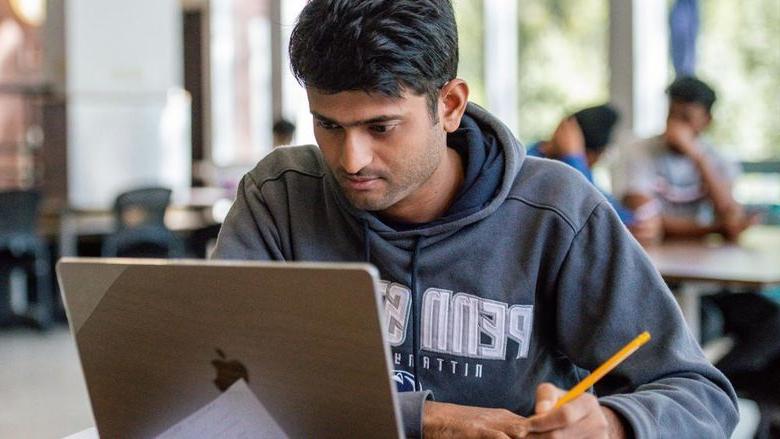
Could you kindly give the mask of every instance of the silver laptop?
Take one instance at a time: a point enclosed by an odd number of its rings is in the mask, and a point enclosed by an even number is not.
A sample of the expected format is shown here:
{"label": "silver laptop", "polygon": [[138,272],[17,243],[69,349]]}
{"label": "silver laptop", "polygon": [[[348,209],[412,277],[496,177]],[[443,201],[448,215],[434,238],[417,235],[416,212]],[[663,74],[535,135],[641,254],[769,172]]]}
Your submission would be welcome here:
{"label": "silver laptop", "polygon": [[100,437],[152,437],[163,432],[214,400],[235,380],[243,378],[263,406],[289,437],[402,437],[402,432],[395,388],[391,379],[390,352],[384,337],[380,296],[376,291],[377,275],[374,267],[363,264],[341,264],[65,258],[58,263],[57,272],[71,328],[75,338]]}

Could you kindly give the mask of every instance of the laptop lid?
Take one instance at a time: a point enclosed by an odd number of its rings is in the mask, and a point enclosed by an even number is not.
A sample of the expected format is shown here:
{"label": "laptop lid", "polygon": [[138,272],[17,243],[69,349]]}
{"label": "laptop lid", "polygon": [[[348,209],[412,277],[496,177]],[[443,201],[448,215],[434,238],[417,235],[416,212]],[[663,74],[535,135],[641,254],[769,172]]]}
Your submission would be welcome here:
{"label": "laptop lid", "polygon": [[72,332],[75,338],[98,430],[102,437],[150,437],[163,432],[216,398],[238,377],[246,378],[249,387],[289,437],[401,437],[402,432],[394,385],[391,380],[390,351],[384,337],[376,268],[366,264],[347,264],[67,258],[57,263],[57,272]]}

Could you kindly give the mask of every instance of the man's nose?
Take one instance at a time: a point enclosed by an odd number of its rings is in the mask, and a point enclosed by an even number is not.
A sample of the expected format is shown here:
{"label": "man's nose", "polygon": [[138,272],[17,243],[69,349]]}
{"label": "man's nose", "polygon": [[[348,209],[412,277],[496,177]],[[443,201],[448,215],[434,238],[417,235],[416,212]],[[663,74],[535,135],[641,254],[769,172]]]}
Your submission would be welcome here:
{"label": "man's nose", "polygon": [[345,134],[343,146],[340,159],[340,164],[346,173],[351,174],[355,174],[370,164],[373,158],[370,140],[365,138],[358,130],[348,130]]}

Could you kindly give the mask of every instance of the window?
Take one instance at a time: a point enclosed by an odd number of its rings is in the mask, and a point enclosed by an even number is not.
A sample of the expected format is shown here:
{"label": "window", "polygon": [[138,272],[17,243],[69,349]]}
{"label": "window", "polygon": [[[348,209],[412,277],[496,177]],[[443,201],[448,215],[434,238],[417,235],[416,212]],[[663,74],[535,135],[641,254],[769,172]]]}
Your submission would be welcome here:
{"label": "window", "polygon": [[562,117],[583,107],[606,102],[609,96],[608,77],[609,64],[608,57],[608,0],[525,0],[520,2],[518,9],[519,31],[519,138],[525,143],[549,137]]}
{"label": "window", "polygon": [[[780,74],[780,3],[776,0],[760,0],[736,3],[724,0],[709,0],[700,2],[701,28],[698,40],[698,56],[697,73],[718,92],[718,100],[713,108],[714,118],[713,124],[707,134],[723,153],[742,161],[755,162],[780,159]],[[780,203],[780,174],[777,167],[765,166],[766,170],[752,173],[750,169],[736,182],[735,196],[741,203],[774,207],[765,221],[777,222]]]}
{"label": "window", "polygon": [[211,157],[218,166],[255,164],[271,147],[272,103],[271,66],[271,39],[269,13],[269,1],[241,0],[213,0],[211,4],[211,124],[212,128]]}
{"label": "window", "polygon": [[459,56],[458,77],[467,81],[470,91],[469,100],[486,107],[484,76],[484,57],[485,53],[484,46],[483,23],[484,17],[482,0],[457,0],[453,2],[459,34]]}
{"label": "window", "polygon": [[715,144],[726,152],[734,154],[744,161],[754,161],[780,158],[780,25],[780,3],[776,0],[758,0],[736,3],[729,0],[709,0],[700,2],[701,12],[701,30],[698,40],[698,74],[706,81],[712,84],[718,94],[718,100],[714,108],[714,123],[709,133]]}

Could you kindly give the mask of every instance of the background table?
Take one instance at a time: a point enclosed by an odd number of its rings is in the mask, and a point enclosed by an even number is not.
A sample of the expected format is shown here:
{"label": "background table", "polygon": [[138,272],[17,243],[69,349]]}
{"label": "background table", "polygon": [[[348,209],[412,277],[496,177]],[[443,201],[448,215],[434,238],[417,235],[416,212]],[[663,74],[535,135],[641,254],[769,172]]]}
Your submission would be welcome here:
{"label": "background table", "polygon": [[676,292],[683,313],[695,336],[699,339],[700,323],[700,297],[715,286],[760,289],[775,285],[780,285],[780,226],[754,226],[743,233],[737,243],[730,243],[720,240],[670,241],[647,249],[647,253],[660,273],[667,282],[680,284]]}
{"label": "background table", "polygon": [[[44,236],[57,237],[59,256],[76,256],[79,237],[86,235],[106,235],[114,231],[115,225],[112,210],[89,210],[57,207],[42,219],[41,231]],[[175,232],[187,232],[221,223],[232,200],[223,188],[190,188],[183,198],[174,199],[166,212],[165,223],[168,228]]]}

